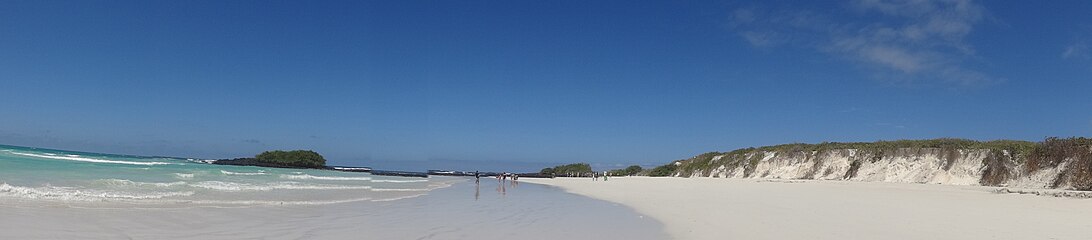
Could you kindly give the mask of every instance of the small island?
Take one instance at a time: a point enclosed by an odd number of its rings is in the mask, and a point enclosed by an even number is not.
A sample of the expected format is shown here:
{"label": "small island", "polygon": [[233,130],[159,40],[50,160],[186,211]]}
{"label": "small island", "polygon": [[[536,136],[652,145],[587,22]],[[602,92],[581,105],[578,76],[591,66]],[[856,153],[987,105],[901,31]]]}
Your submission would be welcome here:
{"label": "small island", "polygon": [[274,151],[267,151],[259,154],[252,158],[244,158],[228,159],[212,161],[211,163],[221,165],[254,166],[284,168],[299,168],[322,169],[327,168],[325,158],[316,152],[309,150],[298,150],[288,151],[276,150]]}

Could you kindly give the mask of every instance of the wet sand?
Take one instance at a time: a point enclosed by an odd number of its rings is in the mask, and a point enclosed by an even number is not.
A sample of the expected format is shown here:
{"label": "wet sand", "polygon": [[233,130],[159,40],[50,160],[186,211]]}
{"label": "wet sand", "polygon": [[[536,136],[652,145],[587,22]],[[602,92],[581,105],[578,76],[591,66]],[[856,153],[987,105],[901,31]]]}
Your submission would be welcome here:
{"label": "wet sand", "polygon": [[651,218],[643,217],[628,207],[564,192],[558,188],[534,184],[502,185],[491,179],[483,179],[479,186],[471,180],[452,178],[457,182],[450,187],[434,190],[421,197],[382,202],[362,202],[309,206],[265,206],[220,208],[214,207],[172,208],[76,208],[63,206],[0,202],[0,239],[327,239],[477,239],[481,238],[534,239],[667,239],[660,223]]}

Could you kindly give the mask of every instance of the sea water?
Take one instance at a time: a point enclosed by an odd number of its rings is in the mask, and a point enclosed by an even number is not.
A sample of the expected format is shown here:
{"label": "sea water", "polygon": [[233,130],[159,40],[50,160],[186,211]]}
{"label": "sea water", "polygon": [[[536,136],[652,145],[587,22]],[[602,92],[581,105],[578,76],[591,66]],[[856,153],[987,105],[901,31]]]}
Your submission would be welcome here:
{"label": "sea water", "polygon": [[57,204],[86,207],[124,205],[154,205],[160,207],[202,205],[225,206],[271,205],[308,205],[368,201],[386,201],[417,196],[449,184],[443,181],[431,181],[425,178],[411,178],[376,176],[365,173],[344,172],[312,169],[292,169],[214,165],[202,160],[164,157],[150,157],[80,152],[0,145],[0,202],[32,202],[40,204]]}

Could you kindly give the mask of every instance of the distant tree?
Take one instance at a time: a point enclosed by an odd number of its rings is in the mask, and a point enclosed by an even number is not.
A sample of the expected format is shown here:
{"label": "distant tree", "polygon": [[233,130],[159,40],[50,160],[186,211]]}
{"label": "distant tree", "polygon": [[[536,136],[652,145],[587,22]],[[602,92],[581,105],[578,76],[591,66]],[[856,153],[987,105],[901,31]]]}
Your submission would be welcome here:
{"label": "distant tree", "polygon": [[635,175],[639,173],[644,170],[643,168],[637,165],[632,165],[623,169],[618,169],[609,171],[608,173],[613,176],[630,176]]}
{"label": "distant tree", "polygon": [[665,165],[659,166],[654,168],[650,171],[649,176],[656,177],[658,177],[671,176],[674,171],[675,171],[677,167],[673,162]]}
{"label": "distant tree", "polygon": [[549,168],[545,168],[540,171],[540,174],[547,175],[552,175],[556,173],[554,169],[547,167]]}
{"label": "distant tree", "polygon": [[584,163],[575,163],[573,164],[561,165],[550,168],[545,168],[539,173],[546,174],[552,174],[562,176],[584,176],[590,174],[592,171],[590,164]]}

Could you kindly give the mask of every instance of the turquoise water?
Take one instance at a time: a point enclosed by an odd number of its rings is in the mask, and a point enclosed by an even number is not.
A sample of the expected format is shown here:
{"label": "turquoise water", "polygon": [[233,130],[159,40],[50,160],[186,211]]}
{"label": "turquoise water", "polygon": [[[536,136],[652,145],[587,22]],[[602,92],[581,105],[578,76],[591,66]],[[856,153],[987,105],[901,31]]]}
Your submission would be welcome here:
{"label": "turquoise water", "polygon": [[100,206],[116,204],[134,204],[164,206],[221,205],[315,205],[365,201],[386,201],[423,195],[431,190],[448,186],[448,182],[427,179],[375,176],[369,174],[307,169],[290,169],[213,165],[194,159],[121,155],[69,151],[0,145],[0,202],[23,202],[89,206]]}

